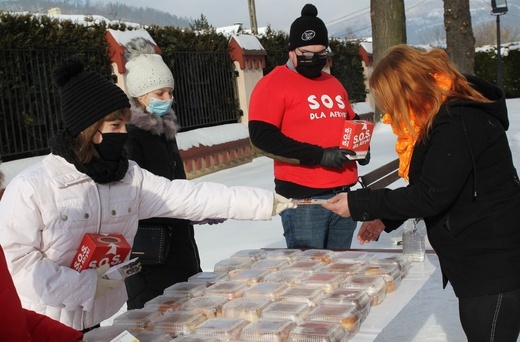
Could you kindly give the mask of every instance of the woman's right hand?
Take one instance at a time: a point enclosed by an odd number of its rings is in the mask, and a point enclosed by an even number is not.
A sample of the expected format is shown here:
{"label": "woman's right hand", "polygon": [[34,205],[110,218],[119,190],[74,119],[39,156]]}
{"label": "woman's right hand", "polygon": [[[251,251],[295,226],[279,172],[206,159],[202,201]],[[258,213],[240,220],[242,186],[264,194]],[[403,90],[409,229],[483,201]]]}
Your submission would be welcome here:
{"label": "woman's right hand", "polygon": [[123,280],[113,280],[105,279],[101,277],[110,267],[107,263],[105,265],[98,267],[96,270],[98,277],[96,286],[96,290],[95,297],[96,299],[104,296],[110,292],[115,288],[119,287],[123,284]]}
{"label": "woman's right hand", "polygon": [[273,207],[272,216],[278,215],[278,214],[284,210],[289,209],[293,209],[297,207],[297,204],[293,203],[291,200],[280,195],[275,193],[274,196]]}
{"label": "woman's right hand", "polygon": [[373,241],[377,240],[379,236],[385,227],[384,223],[381,220],[377,219],[376,220],[363,222],[357,236],[357,238],[361,245]]}

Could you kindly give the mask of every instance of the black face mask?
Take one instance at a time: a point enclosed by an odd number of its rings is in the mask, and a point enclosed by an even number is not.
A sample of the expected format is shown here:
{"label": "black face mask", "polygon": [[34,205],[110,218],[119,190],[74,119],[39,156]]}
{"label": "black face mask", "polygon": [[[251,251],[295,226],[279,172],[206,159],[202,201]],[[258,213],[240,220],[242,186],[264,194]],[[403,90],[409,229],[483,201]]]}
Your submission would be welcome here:
{"label": "black face mask", "polygon": [[327,60],[327,55],[322,55],[314,54],[312,58],[310,58],[303,56],[297,56],[297,62],[296,71],[303,76],[311,79],[319,77],[323,68],[326,64]]}
{"label": "black face mask", "polygon": [[101,159],[109,161],[113,161],[117,160],[121,158],[124,146],[128,138],[128,133],[103,133],[98,131],[102,136],[102,141],[98,144],[93,144],[98,153]]}

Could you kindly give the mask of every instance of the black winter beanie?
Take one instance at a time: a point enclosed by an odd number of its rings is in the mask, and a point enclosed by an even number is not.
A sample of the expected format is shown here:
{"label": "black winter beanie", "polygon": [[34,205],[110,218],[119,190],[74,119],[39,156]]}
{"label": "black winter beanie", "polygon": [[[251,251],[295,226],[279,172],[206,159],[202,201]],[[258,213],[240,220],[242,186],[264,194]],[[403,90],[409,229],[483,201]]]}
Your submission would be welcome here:
{"label": "black winter beanie", "polygon": [[328,48],[328,32],[326,27],[322,20],[317,17],[318,11],[314,5],[310,4],[306,4],[302,9],[301,16],[294,21],[290,27],[289,44],[288,50],[290,51],[302,46],[313,45],[323,45]]}
{"label": "black winter beanie", "polygon": [[75,138],[79,133],[106,116],[111,113],[122,108],[129,108],[130,104],[127,95],[118,86],[111,82],[106,78],[95,72],[84,72],[84,64],[78,57],[72,57],[63,61],[61,65],[53,72],[53,80],[60,89],[62,119],[66,130],[67,130],[72,138]]}

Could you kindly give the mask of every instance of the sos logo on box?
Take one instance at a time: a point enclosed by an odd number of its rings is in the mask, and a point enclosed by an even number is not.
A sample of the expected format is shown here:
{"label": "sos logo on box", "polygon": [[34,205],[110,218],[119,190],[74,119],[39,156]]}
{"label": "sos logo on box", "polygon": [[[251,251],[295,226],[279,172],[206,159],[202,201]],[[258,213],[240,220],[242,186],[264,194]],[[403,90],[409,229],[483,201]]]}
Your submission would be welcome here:
{"label": "sos logo on box", "polygon": [[113,266],[125,261],[130,252],[131,247],[126,241],[123,235],[119,234],[96,234],[86,233],[83,239],[80,247],[74,258],[71,268],[72,268],[79,272],[85,269],[93,268],[94,269],[105,264]]}
{"label": "sos logo on box", "polygon": [[364,120],[346,120],[344,124],[344,128],[339,147],[355,151],[357,155],[365,156],[368,151],[371,139],[374,123]]}

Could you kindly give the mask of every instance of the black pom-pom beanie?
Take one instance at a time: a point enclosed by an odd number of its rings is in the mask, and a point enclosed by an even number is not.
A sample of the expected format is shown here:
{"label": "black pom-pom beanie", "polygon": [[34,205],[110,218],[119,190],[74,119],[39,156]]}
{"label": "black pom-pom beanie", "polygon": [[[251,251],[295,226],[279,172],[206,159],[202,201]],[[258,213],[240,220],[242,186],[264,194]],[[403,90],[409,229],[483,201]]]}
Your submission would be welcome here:
{"label": "black pom-pom beanie", "polygon": [[290,51],[302,46],[313,45],[323,45],[328,48],[328,32],[326,27],[322,20],[317,17],[318,11],[314,5],[310,4],[306,4],[302,9],[301,16],[294,21],[290,27],[289,42],[288,50]]}
{"label": "black pom-pom beanie", "polygon": [[124,108],[131,108],[127,95],[116,85],[96,72],[85,72],[83,62],[78,58],[72,57],[63,61],[61,65],[53,72],[53,79],[60,90],[62,118],[65,128],[69,132],[71,137],[75,137],[82,131],[114,111]]}

